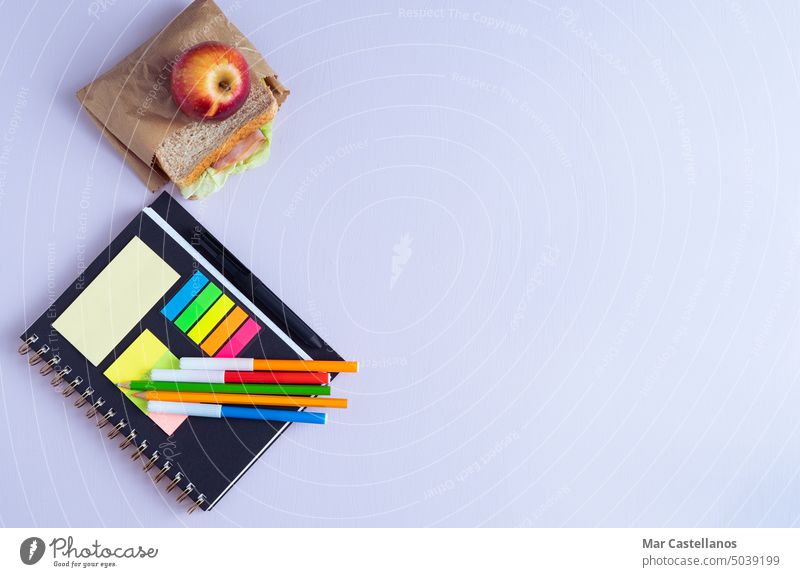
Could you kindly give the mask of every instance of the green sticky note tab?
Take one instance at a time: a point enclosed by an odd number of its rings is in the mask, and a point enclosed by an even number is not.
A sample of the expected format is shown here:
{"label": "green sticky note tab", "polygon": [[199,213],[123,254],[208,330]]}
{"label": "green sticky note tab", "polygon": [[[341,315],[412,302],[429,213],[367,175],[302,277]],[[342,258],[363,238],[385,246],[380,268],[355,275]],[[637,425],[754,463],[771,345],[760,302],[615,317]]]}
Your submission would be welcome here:
{"label": "green sticky note tab", "polygon": [[185,333],[195,324],[198,320],[214,303],[219,298],[222,293],[221,289],[213,283],[209,283],[178,318],[175,322],[176,326]]}

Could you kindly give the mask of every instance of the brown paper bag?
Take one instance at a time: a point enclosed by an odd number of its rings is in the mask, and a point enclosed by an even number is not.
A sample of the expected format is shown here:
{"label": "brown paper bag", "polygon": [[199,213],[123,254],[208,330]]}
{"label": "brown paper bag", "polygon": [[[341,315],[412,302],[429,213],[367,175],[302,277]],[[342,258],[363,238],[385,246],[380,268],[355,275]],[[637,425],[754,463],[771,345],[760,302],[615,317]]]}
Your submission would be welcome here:
{"label": "brown paper bag", "polygon": [[222,42],[237,47],[247,60],[253,74],[264,79],[281,106],[290,91],[278,81],[276,74],[251,43],[228,19],[212,0],[196,0],[165,27],[111,69],[77,92],[78,99],[105,136],[152,192],[161,189],[169,180],[155,164],[154,151],[170,132],[178,129],[193,121],[178,111],[170,95],[170,77],[172,66],[182,52],[198,43],[211,40]]}

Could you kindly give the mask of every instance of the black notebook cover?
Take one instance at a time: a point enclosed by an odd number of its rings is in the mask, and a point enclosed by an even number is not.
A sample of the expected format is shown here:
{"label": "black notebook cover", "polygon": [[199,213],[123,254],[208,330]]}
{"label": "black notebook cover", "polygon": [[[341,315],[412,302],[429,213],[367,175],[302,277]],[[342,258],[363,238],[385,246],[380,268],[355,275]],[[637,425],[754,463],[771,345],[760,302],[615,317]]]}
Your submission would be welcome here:
{"label": "black notebook cover", "polygon": [[[288,423],[189,417],[170,434],[140,409],[103,373],[130,348],[138,350],[139,337],[164,346],[172,357],[208,356],[197,342],[161,311],[198,271],[233,302],[231,312],[237,308],[246,313],[251,329],[256,322],[260,329],[235,356],[241,357],[291,359],[296,358],[341,360],[340,356],[294,314],[236,258],[225,250],[215,238],[166,192],[135,218],[21,337],[28,345],[31,363],[39,364],[43,373],[63,379],[62,390],[73,403],[85,397],[82,413],[98,403],[92,419],[102,424],[103,439],[118,428],[115,443],[128,441],[126,451],[141,451],[140,459],[154,477],[161,472],[161,483],[203,509],[210,509],[278,437],[288,427]],[[130,330],[96,366],[64,335],[53,326],[64,312],[133,240],[135,236],[180,276]]]}

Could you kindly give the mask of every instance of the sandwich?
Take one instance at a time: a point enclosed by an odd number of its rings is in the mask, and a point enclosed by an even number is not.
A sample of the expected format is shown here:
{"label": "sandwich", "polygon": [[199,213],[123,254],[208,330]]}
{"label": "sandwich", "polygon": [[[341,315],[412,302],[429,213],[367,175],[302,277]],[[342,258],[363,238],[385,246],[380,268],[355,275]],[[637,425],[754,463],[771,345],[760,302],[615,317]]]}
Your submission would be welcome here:
{"label": "sandwich", "polygon": [[177,109],[176,115],[183,115],[192,121],[168,133],[156,149],[154,156],[159,168],[179,187],[185,197],[200,198],[207,196],[222,186],[229,175],[261,164],[268,158],[271,132],[271,122],[278,109],[277,100],[262,78],[251,74],[247,60],[236,47],[217,41],[206,41],[189,48],[176,58],[170,72],[170,92]]}
{"label": "sandwich", "polygon": [[271,123],[278,109],[278,103],[270,89],[261,78],[251,76],[249,92],[237,110],[223,120],[216,120],[216,116],[201,118],[169,133],[155,150],[155,160],[159,169],[178,187],[186,198],[203,198],[221,188],[229,176],[263,164],[269,157],[271,134]]}

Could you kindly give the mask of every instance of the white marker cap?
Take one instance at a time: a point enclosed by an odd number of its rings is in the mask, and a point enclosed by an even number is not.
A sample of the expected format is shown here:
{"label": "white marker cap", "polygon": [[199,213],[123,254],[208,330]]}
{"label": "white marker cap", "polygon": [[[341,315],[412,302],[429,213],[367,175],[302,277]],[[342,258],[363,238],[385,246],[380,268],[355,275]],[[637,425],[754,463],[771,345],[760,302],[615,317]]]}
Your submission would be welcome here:
{"label": "white marker cap", "polygon": [[152,369],[150,375],[151,381],[168,382],[189,382],[212,383],[225,383],[225,371],[221,370],[192,370],[170,369]]}
{"label": "white marker cap", "polygon": [[180,359],[180,368],[186,370],[220,370],[243,371],[253,371],[253,358],[215,358],[193,357],[184,357]]}

